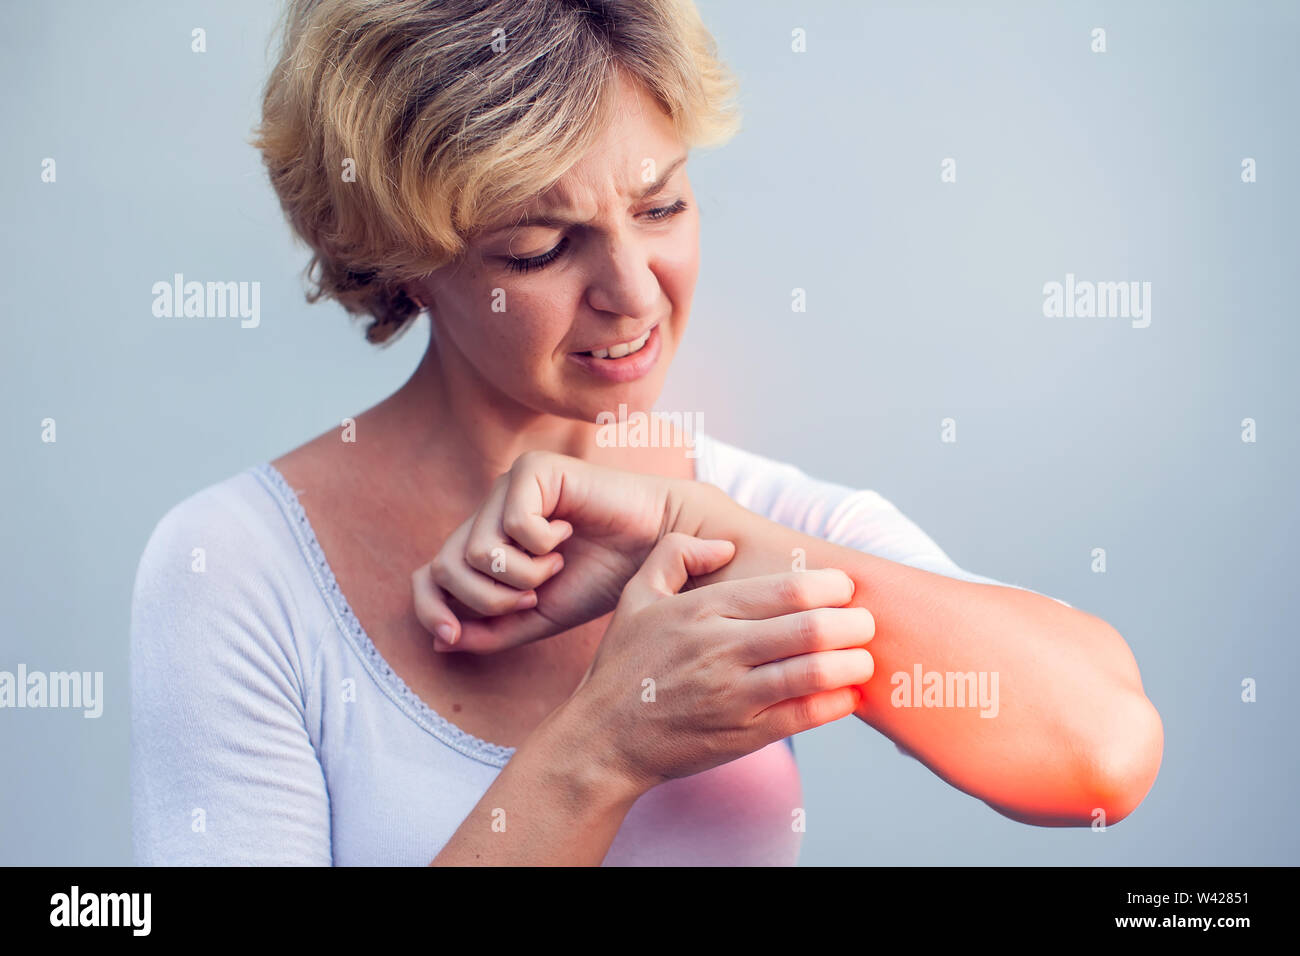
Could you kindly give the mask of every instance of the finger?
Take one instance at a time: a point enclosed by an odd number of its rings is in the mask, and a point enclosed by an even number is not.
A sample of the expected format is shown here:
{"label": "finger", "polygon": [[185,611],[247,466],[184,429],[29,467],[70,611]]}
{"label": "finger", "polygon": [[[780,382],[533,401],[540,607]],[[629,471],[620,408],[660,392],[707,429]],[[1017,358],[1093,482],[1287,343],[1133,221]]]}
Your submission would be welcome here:
{"label": "finger", "polygon": [[[542,527],[540,534],[533,530],[522,542],[507,529],[505,513],[513,500],[516,514],[519,508],[518,501],[523,500],[526,508],[543,509],[545,505],[536,480],[529,474],[517,475],[513,469],[495,480],[487,498],[472,519],[464,559],[473,568],[509,585],[523,590],[534,589],[556,574],[563,566],[563,557],[549,552],[573,531],[568,522],[557,521],[555,531],[541,514],[534,515]],[[520,546],[534,549],[539,540],[552,546],[536,552],[539,557],[526,553]]]}
{"label": "finger", "polygon": [[758,720],[766,729],[767,734],[774,739],[781,739],[848,716],[855,712],[863,699],[863,692],[856,687],[843,687],[777,703],[759,714]]}
{"label": "finger", "polygon": [[440,553],[431,564],[433,582],[461,603],[481,615],[494,616],[535,606],[537,598],[533,590],[522,591],[493,579],[470,567],[462,560],[447,562]]}
{"label": "finger", "polygon": [[466,563],[474,569],[512,587],[524,590],[535,589],[560,571],[564,563],[563,556],[557,552],[536,557],[518,548],[506,535],[500,521],[500,512],[493,509],[494,502],[488,501],[476,516],[470,530],[464,556]]}
{"label": "finger", "polygon": [[439,641],[448,646],[454,645],[460,633],[460,622],[451,610],[433,579],[431,566],[427,564],[414,571],[412,577],[413,603],[417,619],[422,626],[435,636],[435,647]]}
{"label": "finger", "polygon": [[554,482],[552,477],[526,472],[515,475],[512,468],[513,478],[503,502],[500,519],[502,531],[521,548],[539,556],[550,553],[573,533],[573,526],[567,521],[560,519],[549,520],[547,516],[559,494],[548,493],[543,482]]}
{"label": "finger", "polygon": [[854,581],[840,569],[828,568],[770,575],[720,582],[693,591],[722,616],[751,620],[765,619],[821,607],[841,607],[853,597]]}
{"label": "finger", "polygon": [[847,686],[865,684],[870,680],[874,671],[873,656],[864,648],[848,648],[799,655],[752,668],[742,680],[742,685],[757,707],[764,709],[781,702]]}
{"label": "finger", "polygon": [[[464,557],[474,519],[472,516],[453,531],[431,563],[433,582],[444,590],[452,608],[456,609],[456,601],[476,614],[492,616],[535,605],[536,595],[531,591],[522,591],[491,579],[467,564]],[[529,602],[523,600],[526,595],[532,595]]]}
{"label": "finger", "polygon": [[875,619],[865,607],[820,607],[781,616],[753,621],[732,621],[737,630],[737,645],[741,661],[756,666],[803,654],[865,646],[875,635]]}
{"label": "finger", "polygon": [[495,479],[485,499],[467,521],[469,528],[465,536],[464,557],[469,565],[484,573],[490,573],[493,549],[503,544],[503,533],[500,528],[500,516],[507,492],[509,477],[508,471]]}
{"label": "finger", "polygon": [[440,589],[439,590],[447,606],[460,622],[464,624],[469,621],[492,616],[482,614],[460,601],[455,595]]}
{"label": "finger", "polygon": [[464,621],[460,636],[455,645],[441,647],[435,642],[435,649],[475,654],[491,654],[549,637],[555,634],[555,624],[533,609],[492,617]]}
{"label": "finger", "polygon": [[564,557],[558,552],[539,558],[528,554],[496,537],[496,539],[477,544],[472,541],[465,556],[466,563],[472,568],[518,590],[535,589],[557,574],[564,566]]}
{"label": "finger", "polygon": [[622,601],[630,601],[638,607],[677,593],[690,577],[707,574],[723,566],[734,557],[735,547],[732,542],[720,539],[700,539],[678,532],[669,532],[657,543],[639,569],[624,588]]}
{"label": "finger", "polygon": [[503,491],[495,503],[494,513],[502,533],[520,548],[540,557],[549,553],[573,533],[573,526],[566,521],[546,517],[558,507],[567,472],[581,470],[581,462],[551,453],[534,450],[521,454],[506,473],[499,478]]}

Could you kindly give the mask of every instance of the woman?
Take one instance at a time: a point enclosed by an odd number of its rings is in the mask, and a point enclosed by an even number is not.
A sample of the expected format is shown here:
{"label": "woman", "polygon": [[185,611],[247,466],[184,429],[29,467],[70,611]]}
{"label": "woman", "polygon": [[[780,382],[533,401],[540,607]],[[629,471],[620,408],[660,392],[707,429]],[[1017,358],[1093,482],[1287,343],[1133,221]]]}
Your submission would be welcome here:
{"label": "woman", "polygon": [[133,604],[133,775],[137,860],[148,863],[795,863],[803,814],[789,736],[854,713],[953,784],[1014,819],[1041,825],[1115,823],[1142,801],[1159,768],[1163,732],[1126,643],[1107,623],[1051,598],[964,572],[880,495],[832,485],[699,433],[676,432],[655,447],[608,439],[608,412],[651,409],[683,335],[698,270],[698,215],[685,163],[691,148],[720,143],[736,128],[728,77],[688,0],[299,1],[290,8],[283,55],[268,85],[258,143],[290,223],[314,250],[316,293],[371,319],[367,338],[381,344],[427,313],[432,333],[421,365],[396,393],[340,428],[186,499],[160,520],[141,561]]}

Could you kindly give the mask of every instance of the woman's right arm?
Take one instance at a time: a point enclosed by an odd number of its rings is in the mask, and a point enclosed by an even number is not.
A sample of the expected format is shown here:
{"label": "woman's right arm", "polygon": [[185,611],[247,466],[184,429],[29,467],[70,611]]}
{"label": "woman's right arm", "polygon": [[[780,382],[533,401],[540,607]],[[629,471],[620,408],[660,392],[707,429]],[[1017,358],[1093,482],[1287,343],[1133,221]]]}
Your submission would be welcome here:
{"label": "woman's right arm", "polygon": [[603,860],[626,815],[641,792],[619,769],[604,764],[592,747],[574,747],[574,742],[595,737],[567,704],[551,713],[529,736],[430,865],[597,865]]}
{"label": "woman's right arm", "polygon": [[134,861],[139,865],[330,865],[332,861],[330,804],[325,779],[308,727],[306,673],[288,614],[293,599],[277,585],[285,577],[273,566],[283,547],[238,498],[214,487],[172,508],[158,523],[139,561],[132,600],[130,646],[131,773]]}
{"label": "woman's right arm", "polygon": [[662,782],[711,769],[790,736],[853,713],[872,674],[873,660],[864,646],[874,634],[874,621],[865,609],[843,607],[853,596],[853,582],[839,570],[795,572],[724,582],[677,594],[689,579],[722,568],[735,553],[733,544],[666,534],[626,586],[589,671],[573,695],[542,722],[526,740],[431,865],[595,865],[602,862],[629,809],[642,794]]}

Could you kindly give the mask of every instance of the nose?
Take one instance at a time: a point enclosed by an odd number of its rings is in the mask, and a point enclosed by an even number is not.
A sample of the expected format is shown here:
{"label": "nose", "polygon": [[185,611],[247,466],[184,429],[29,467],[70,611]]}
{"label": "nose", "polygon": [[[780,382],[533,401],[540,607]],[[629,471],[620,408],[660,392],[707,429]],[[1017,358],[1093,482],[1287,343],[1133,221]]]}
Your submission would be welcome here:
{"label": "nose", "polygon": [[659,281],[652,268],[649,248],[626,234],[605,239],[598,252],[594,253],[593,271],[586,298],[593,309],[618,316],[641,317],[653,314],[661,298]]}

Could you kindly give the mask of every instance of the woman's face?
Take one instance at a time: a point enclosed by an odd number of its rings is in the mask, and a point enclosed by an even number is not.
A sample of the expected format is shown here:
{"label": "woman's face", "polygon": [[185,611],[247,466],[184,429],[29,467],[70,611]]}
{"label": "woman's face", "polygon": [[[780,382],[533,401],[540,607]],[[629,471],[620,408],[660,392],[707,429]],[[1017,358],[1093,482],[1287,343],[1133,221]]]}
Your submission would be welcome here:
{"label": "woman's face", "polygon": [[686,324],[698,270],[699,219],[684,162],[686,153],[668,117],[640,87],[623,83],[617,118],[593,149],[554,186],[524,208],[506,211],[476,237],[461,260],[422,279],[412,289],[430,310],[444,377],[451,387],[477,389],[483,401],[510,401],[529,410],[592,422],[601,411],[648,410],[656,400]]}

